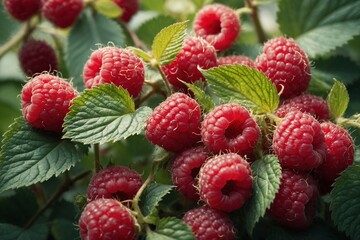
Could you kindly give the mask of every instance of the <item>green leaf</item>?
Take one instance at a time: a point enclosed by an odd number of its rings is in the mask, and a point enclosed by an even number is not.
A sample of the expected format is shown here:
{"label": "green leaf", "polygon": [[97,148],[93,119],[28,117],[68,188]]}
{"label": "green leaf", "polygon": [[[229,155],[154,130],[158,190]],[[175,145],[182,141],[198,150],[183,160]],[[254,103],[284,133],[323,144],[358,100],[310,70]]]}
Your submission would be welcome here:
{"label": "green leaf", "polygon": [[114,21],[100,14],[95,14],[88,9],[86,9],[68,35],[65,53],[66,61],[68,65],[69,72],[73,79],[74,84],[79,90],[83,90],[85,88],[82,77],[83,69],[85,62],[88,60],[92,50],[97,49],[99,44],[104,45],[111,43],[117,46],[121,47],[125,45],[125,36],[121,27]]}
{"label": "green leaf", "polygon": [[15,121],[4,135],[0,156],[0,192],[7,190],[31,185],[32,184],[48,180],[51,176],[56,176],[68,170],[78,162],[86,151],[78,145],[67,140],[61,140],[59,136],[50,133],[37,130],[25,123],[22,117],[18,117]]}
{"label": "green leaf", "polygon": [[183,81],[180,81],[183,83],[194,93],[195,97],[201,108],[204,112],[208,112],[214,108],[215,107],[215,103],[211,97],[203,90],[199,87],[194,84],[187,83]]}
{"label": "green leaf", "polygon": [[32,239],[41,240],[46,240],[48,236],[48,228],[46,224],[36,224],[32,226],[28,229],[24,229],[13,225],[4,223],[0,223],[0,239],[5,240],[34,240]]}
{"label": "green leaf", "polygon": [[146,188],[142,194],[140,201],[140,205],[141,211],[145,217],[151,214],[156,208],[163,197],[169,193],[174,186],[161,184],[153,183]]}
{"label": "green leaf", "polygon": [[349,102],[349,95],[346,88],[344,84],[339,81],[335,80],[332,88],[329,93],[327,100],[329,107],[331,115],[335,117],[336,118],[343,116],[348,106]]}
{"label": "green leaf", "polygon": [[114,1],[110,0],[98,0],[96,1],[95,2],[95,9],[100,13],[108,17],[113,18],[119,17],[123,12],[123,11]]}
{"label": "green leaf", "polygon": [[87,144],[114,142],[124,139],[132,135],[138,134],[144,129],[146,120],[152,111],[150,107],[141,107],[135,110],[135,105],[133,100],[127,91],[121,87],[117,87],[113,84],[100,84],[100,85],[84,91],[79,97],[75,98],[69,112],[65,118],[64,127],[64,138],[70,138],[75,141],[81,142]]}
{"label": "green leaf", "polygon": [[1,18],[0,25],[1,32],[0,37],[0,46],[1,46],[7,41],[8,41],[13,34],[18,31],[19,27],[21,26],[20,22],[11,17],[5,9],[4,6],[4,4],[0,4],[0,20]]}
{"label": "green leaf", "polygon": [[349,236],[353,239],[360,239],[360,227],[359,229],[360,221],[360,200],[360,165],[356,164],[346,169],[336,180],[333,186],[333,190],[331,192],[331,201],[330,205],[331,215],[334,222],[340,230],[345,232]]}
{"label": "green leaf", "polygon": [[280,185],[281,173],[281,167],[277,158],[275,155],[266,155],[263,159],[255,161],[251,166],[254,181],[253,182],[253,192],[252,196],[249,200],[244,207],[244,218],[245,226],[247,231],[251,236],[256,223],[265,215],[266,211],[270,206],[273,201],[278,190]]}
{"label": "green leaf", "polygon": [[277,15],[279,25],[282,33],[290,37],[293,37],[298,43],[307,53],[311,57],[328,53],[332,50],[345,44],[355,36],[360,34],[360,1],[356,0],[339,0],[335,1],[321,0],[316,1],[312,0],[292,1],[294,0],[281,0],[279,3],[279,11]]}
{"label": "green leaf", "polygon": [[227,102],[230,101],[239,101],[244,105],[260,112],[272,112],[279,106],[279,96],[275,86],[263,73],[255,69],[235,64],[236,65],[226,65],[201,71],[207,80],[211,89],[212,89],[215,95]]}
{"label": "green leaf", "polygon": [[166,217],[168,218],[163,218],[159,220],[156,224],[156,228],[154,232],[153,230],[147,229],[147,240],[195,240],[195,237],[190,228],[190,227],[181,220],[174,217]]}
{"label": "green leaf", "polygon": [[152,49],[153,53],[153,57],[162,65],[164,65],[171,62],[181,50],[183,42],[185,38],[188,21],[184,21],[182,22],[176,23],[162,29],[155,37],[153,41]]}
{"label": "green leaf", "polygon": [[127,47],[127,49],[131,50],[131,51],[143,60],[144,62],[149,63],[150,63],[152,59],[151,55],[141,49],[134,47]]}

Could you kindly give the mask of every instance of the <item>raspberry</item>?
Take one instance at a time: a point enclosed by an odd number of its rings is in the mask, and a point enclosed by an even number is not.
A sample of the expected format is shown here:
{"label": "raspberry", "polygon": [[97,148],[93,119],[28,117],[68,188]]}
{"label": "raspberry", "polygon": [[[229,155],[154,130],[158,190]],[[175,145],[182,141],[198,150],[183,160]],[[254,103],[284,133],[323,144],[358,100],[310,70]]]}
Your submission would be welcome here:
{"label": "raspberry", "polygon": [[196,14],[193,25],[193,28],[196,36],[202,37],[215,47],[215,50],[222,51],[230,47],[234,43],[238,36],[240,31],[240,21],[238,16],[235,11],[228,7],[224,5],[220,4],[212,4],[204,7]]}
{"label": "raspberry", "polygon": [[73,98],[77,96],[77,93],[70,83],[64,79],[48,74],[41,74],[28,81],[23,87],[21,95],[22,103],[22,112],[26,121],[33,127],[55,132],[61,132],[65,116],[68,112]]}
{"label": "raspberry", "polygon": [[87,192],[87,196],[90,201],[99,198],[114,198],[120,201],[131,200],[135,195],[143,183],[140,175],[135,171],[127,167],[123,166],[114,166],[102,170],[93,176],[88,186]]}
{"label": "raspberry", "polygon": [[201,133],[203,144],[211,151],[215,153],[230,151],[231,152],[235,152],[243,156],[251,154],[256,144],[260,134],[260,129],[255,121],[244,107],[235,103],[228,103],[216,107],[206,115],[203,121]]}
{"label": "raspberry", "polygon": [[80,233],[81,239],[92,240],[105,240],[109,239],[116,240],[132,240],[136,238],[137,232],[134,218],[128,210],[119,202],[113,199],[107,199],[99,198],[87,204],[82,213],[79,220]]}
{"label": "raspberry", "polygon": [[330,116],[330,112],[327,104],[325,100],[320,97],[313,95],[305,93],[302,93],[301,95],[284,100],[281,105],[277,110],[276,112],[277,116],[282,118],[283,117],[289,112],[292,110],[298,110],[302,112],[307,113],[311,115],[317,119],[319,121],[324,121],[329,120]]}
{"label": "raspberry", "polygon": [[274,132],[273,141],[273,149],[283,167],[287,167],[302,170],[311,170],[319,166],[324,160],[326,156],[326,146],[323,132],[321,130],[320,123],[310,115],[299,111],[292,111],[287,114],[276,128]]}
{"label": "raspberry", "polygon": [[201,168],[199,174],[199,188],[200,198],[212,208],[218,209],[223,211],[230,212],[238,209],[242,207],[246,200],[250,197],[252,189],[252,173],[250,168],[250,164],[239,155],[235,153],[227,153],[229,154],[218,155],[206,161],[205,163]]}
{"label": "raspberry", "polygon": [[42,12],[44,16],[44,17],[54,24],[56,26],[60,28],[66,28],[72,26],[76,21],[78,17],[82,11],[84,7],[84,1],[82,0],[47,0],[43,2]]}
{"label": "raspberry", "polygon": [[217,62],[219,66],[221,65],[234,64],[238,64],[247,66],[252,68],[256,68],[255,66],[255,62],[250,58],[244,55],[228,55],[230,56],[219,57]]}
{"label": "raspberry", "polygon": [[191,146],[200,140],[201,111],[198,103],[190,97],[182,93],[174,93],[158,106],[154,110],[147,120],[145,132],[147,137],[151,142],[160,146],[169,151],[180,151]]}
{"label": "raspberry", "polygon": [[294,40],[290,38],[279,37],[270,40],[264,44],[263,53],[257,57],[255,64],[260,71],[264,72],[267,77],[274,83],[279,93],[282,90],[282,97],[287,98],[298,95],[306,90],[309,84],[311,78],[309,61],[306,54],[297,44]]}
{"label": "raspberry", "polygon": [[47,42],[39,40],[30,39],[25,42],[22,46],[19,52],[19,56],[20,64],[22,69],[28,76],[32,76],[36,73],[41,73],[45,71],[53,72],[53,71],[57,70],[58,66],[57,58],[56,54],[54,50]]}
{"label": "raspberry", "polygon": [[183,217],[183,221],[188,225],[189,225],[197,240],[231,240],[235,239],[235,228],[229,216],[225,213],[219,210],[213,209],[207,206],[201,206],[187,211]]}
{"label": "raspberry", "polygon": [[293,170],[287,169],[283,169],[280,187],[273,202],[270,207],[269,212],[270,216],[281,224],[296,229],[302,229],[310,226],[315,216],[317,200],[319,195],[317,186],[315,181],[309,174],[296,172]]}
{"label": "raspberry", "polygon": [[122,10],[123,11],[120,17],[118,18],[124,22],[129,22],[129,21],[132,17],[139,9],[139,1],[137,0],[113,0]]}
{"label": "raspberry", "polygon": [[317,175],[323,180],[332,182],[338,177],[340,173],[353,163],[354,159],[354,143],[352,138],[350,134],[344,129],[337,125],[330,122],[321,122],[321,128],[323,132],[325,137],[326,149],[326,159],[316,170]]}
{"label": "raspberry", "polygon": [[199,67],[203,69],[208,69],[217,65],[217,58],[215,49],[207,42],[201,38],[193,37],[189,37],[184,40],[183,46],[181,50],[177,56],[174,61],[162,67],[163,72],[171,84],[177,88],[184,89],[186,90],[187,88],[184,84],[179,81],[180,80],[188,83],[192,83],[198,80],[205,81],[205,79],[202,75],[198,68]]}
{"label": "raspberry", "polygon": [[144,67],[142,61],[131,51],[115,47],[104,47],[93,52],[85,64],[83,71],[84,81],[88,89],[99,84],[113,83],[117,86],[121,86],[129,92],[132,97],[137,97],[141,91],[144,81]]}
{"label": "raspberry", "polygon": [[4,6],[9,14],[14,18],[20,21],[24,21],[27,20],[34,15],[40,10],[41,6],[41,0],[4,0],[3,2]]}
{"label": "raspberry", "polygon": [[174,158],[172,165],[171,172],[173,184],[177,187],[178,191],[182,193],[186,197],[191,200],[195,201],[199,201],[199,196],[196,188],[197,184],[197,178],[200,168],[206,160],[208,156],[208,154],[205,150],[203,146],[196,147],[190,148],[178,153]]}

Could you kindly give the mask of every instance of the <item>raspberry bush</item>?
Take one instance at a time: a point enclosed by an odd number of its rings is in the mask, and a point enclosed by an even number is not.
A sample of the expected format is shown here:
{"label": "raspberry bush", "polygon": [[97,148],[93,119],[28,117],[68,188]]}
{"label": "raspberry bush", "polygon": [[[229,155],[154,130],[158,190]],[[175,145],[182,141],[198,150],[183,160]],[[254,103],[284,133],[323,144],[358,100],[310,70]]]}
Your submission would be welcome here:
{"label": "raspberry bush", "polygon": [[173,0],[78,0],[64,1],[4,0],[0,8],[0,130],[1,134],[0,167],[0,240],[23,239],[91,239],[178,239],[360,239],[360,159],[359,154],[360,98],[357,92],[360,86],[360,2],[356,0],[281,0],[277,1]]}

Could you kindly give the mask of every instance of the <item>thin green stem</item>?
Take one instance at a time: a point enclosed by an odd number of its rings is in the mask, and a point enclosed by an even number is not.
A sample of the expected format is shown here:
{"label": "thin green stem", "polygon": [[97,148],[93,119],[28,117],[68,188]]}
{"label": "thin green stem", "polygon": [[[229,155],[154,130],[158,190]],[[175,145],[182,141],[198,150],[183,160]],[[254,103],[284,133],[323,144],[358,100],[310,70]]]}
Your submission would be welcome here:
{"label": "thin green stem", "polygon": [[169,83],[163,71],[162,70],[160,65],[158,64],[156,67],[161,75],[163,82],[164,82],[167,93],[168,97],[169,96],[173,93]]}
{"label": "thin green stem", "polygon": [[32,28],[30,22],[28,21],[29,22],[25,22],[25,23],[15,35],[11,38],[4,44],[0,48],[0,58],[2,57],[9,51],[27,37],[32,30]]}
{"label": "thin green stem", "polygon": [[100,159],[100,152],[99,148],[100,148],[98,143],[97,143],[95,144],[94,145],[94,162],[95,172],[97,173],[101,170]]}
{"label": "thin green stem", "polygon": [[259,42],[262,43],[266,42],[267,39],[265,34],[264,30],[261,25],[258,13],[258,9],[256,4],[254,0],[246,0],[247,6],[247,7],[251,9],[251,15],[253,22],[258,38]]}

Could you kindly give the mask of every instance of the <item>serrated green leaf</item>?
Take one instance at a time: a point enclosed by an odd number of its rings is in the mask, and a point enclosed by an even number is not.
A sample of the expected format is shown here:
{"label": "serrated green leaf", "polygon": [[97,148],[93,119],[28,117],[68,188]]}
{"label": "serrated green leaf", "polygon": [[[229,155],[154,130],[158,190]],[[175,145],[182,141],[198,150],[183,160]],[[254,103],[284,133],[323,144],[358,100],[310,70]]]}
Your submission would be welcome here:
{"label": "serrated green leaf", "polygon": [[49,238],[47,238],[48,232],[48,228],[46,224],[36,224],[32,226],[28,229],[24,229],[13,225],[4,223],[0,223],[0,239],[5,240],[31,240],[35,239],[40,240],[45,240]]}
{"label": "serrated green leaf", "polygon": [[338,0],[334,1],[324,0],[304,0],[300,1],[286,0],[281,0],[279,3],[279,11],[277,16],[281,31],[288,36],[294,38],[298,43],[307,53],[310,57],[314,57],[318,55],[324,55],[332,50],[345,44],[355,36],[360,34],[360,1],[356,0]]}
{"label": "serrated green leaf", "polygon": [[78,162],[84,154],[84,150],[74,143],[67,140],[61,140],[59,136],[37,130],[28,125],[20,116],[9,128],[9,129],[4,135],[0,156],[0,192],[7,190],[31,185],[32,184],[48,180],[51,176],[56,176],[68,170]]}
{"label": "serrated green leaf", "polygon": [[281,167],[277,158],[275,155],[266,155],[263,159],[255,161],[251,166],[254,181],[253,182],[253,192],[252,197],[248,200],[243,209],[244,213],[244,218],[245,226],[247,231],[251,236],[256,223],[265,215],[266,211],[270,206],[273,201],[278,190],[280,185],[281,173]]}
{"label": "serrated green leaf", "polygon": [[156,228],[154,232],[153,230],[147,229],[147,240],[195,240],[195,237],[190,228],[190,227],[181,220],[174,217],[166,217],[168,218],[163,218],[159,220],[156,224]]}
{"label": "serrated green leaf", "polygon": [[149,63],[150,63],[152,59],[151,55],[144,51],[138,48],[134,47],[127,47],[127,49],[131,50],[131,51],[143,60],[144,62]]}
{"label": "serrated green leaf", "polygon": [[176,23],[162,29],[155,37],[153,41],[152,48],[153,57],[162,65],[164,65],[171,62],[181,50],[183,42],[185,38],[188,21],[184,21],[182,22]]}
{"label": "serrated green leaf", "polygon": [[108,17],[113,18],[120,17],[123,12],[123,11],[114,1],[110,0],[96,0],[94,6],[95,4],[95,9],[100,13]]}
{"label": "serrated green leaf", "polygon": [[69,112],[65,118],[64,127],[64,138],[69,138],[73,140],[87,144],[114,142],[124,139],[132,135],[138,134],[144,129],[146,120],[152,111],[150,107],[141,107],[135,110],[135,105],[133,100],[127,91],[121,87],[117,87],[113,84],[100,84],[100,85],[84,91],[79,97],[75,98]]}
{"label": "serrated green leaf", "polygon": [[272,112],[279,106],[279,96],[275,86],[263,73],[255,69],[240,65],[234,64],[236,65],[226,65],[205,70],[201,70],[202,74],[204,75],[215,95],[227,102],[230,101],[238,101],[244,105],[259,112]]}
{"label": "serrated green leaf", "polygon": [[208,112],[214,108],[215,107],[215,103],[211,97],[203,90],[194,84],[187,83],[183,81],[180,81],[183,83],[194,93],[196,100],[199,104],[201,108],[204,112]]}
{"label": "serrated green leaf", "polygon": [[164,196],[168,194],[174,186],[161,184],[153,183],[146,188],[142,194],[140,201],[140,207],[141,211],[145,217],[151,214],[155,209]]}
{"label": "serrated green leaf", "polygon": [[339,81],[335,80],[332,88],[329,93],[327,100],[331,115],[335,117],[336,118],[343,116],[348,106],[349,102],[349,95],[346,88],[344,84]]}
{"label": "serrated green leaf", "polygon": [[330,205],[331,215],[334,222],[340,230],[345,232],[349,236],[353,239],[360,239],[360,227],[359,229],[360,221],[360,200],[360,165],[356,164],[346,169],[336,180],[333,186],[333,189],[330,194],[332,199]]}
{"label": "serrated green leaf", "polygon": [[110,43],[112,43],[117,46],[121,47],[125,45],[125,36],[121,27],[114,21],[100,14],[94,14],[88,8],[78,19],[74,27],[72,27],[67,39],[67,42],[65,52],[65,58],[70,75],[73,77],[74,86],[76,86],[78,90],[83,90],[85,87],[82,77],[84,64],[88,60],[90,55],[93,50],[98,48],[99,44],[104,46]]}

